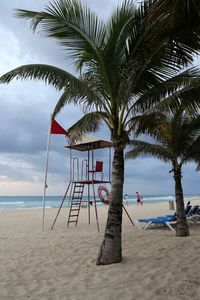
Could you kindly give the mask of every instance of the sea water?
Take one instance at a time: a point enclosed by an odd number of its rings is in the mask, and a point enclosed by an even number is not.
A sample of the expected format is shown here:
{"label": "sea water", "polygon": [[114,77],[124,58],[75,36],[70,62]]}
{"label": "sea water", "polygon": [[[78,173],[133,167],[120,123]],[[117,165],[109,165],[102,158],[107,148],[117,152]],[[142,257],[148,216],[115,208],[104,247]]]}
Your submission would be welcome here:
{"label": "sea water", "polygon": [[[5,210],[26,209],[33,209],[42,208],[43,206],[43,197],[41,196],[0,196],[0,210]],[[163,202],[167,202],[176,198],[172,195],[143,195],[144,206],[145,204],[146,203]],[[45,207],[48,208],[58,208],[63,200],[63,196],[46,196],[45,201]],[[128,202],[131,206],[132,205],[136,203],[136,199],[135,195],[128,195]],[[188,198],[194,198],[199,197],[199,195],[195,195],[189,194],[191,195],[184,195],[184,199],[187,201]],[[67,207],[69,198],[67,196],[63,204],[64,207]],[[87,200],[87,196],[83,196],[83,200]],[[103,203],[99,202],[96,204],[100,205],[104,205]]]}

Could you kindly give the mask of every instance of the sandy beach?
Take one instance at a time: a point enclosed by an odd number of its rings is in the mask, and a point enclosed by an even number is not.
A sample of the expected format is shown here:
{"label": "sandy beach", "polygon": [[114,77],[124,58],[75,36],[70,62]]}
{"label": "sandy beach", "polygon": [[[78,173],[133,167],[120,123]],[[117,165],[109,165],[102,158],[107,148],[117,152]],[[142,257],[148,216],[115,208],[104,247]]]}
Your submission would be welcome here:
{"label": "sandy beach", "polygon": [[[91,224],[88,226],[87,209],[82,208],[77,229],[72,225],[67,229],[66,222],[68,213],[67,209],[62,209],[60,215],[53,231],[49,230],[57,211],[53,209],[46,209],[45,230],[41,230],[42,211],[38,209],[30,210],[0,211],[0,235],[1,239],[0,256],[0,300],[9,299],[22,300],[26,299],[39,300],[45,299],[52,300],[92,300],[115,299],[134,300],[138,299],[145,300],[191,299],[200,300],[200,267],[199,263],[200,249],[200,225],[190,225],[190,236],[185,238],[175,237],[174,233],[167,228],[140,230],[135,226],[133,227],[125,214],[123,218],[123,263],[105,266],[95,266],[96,256],[103,237],[108,208],[105,206],[98,209],[101,232],[98,234],[94,214],[94,208],[91,208]],[[136,218],[162,215],[169,212],[169,204],[167,203],[145,204],[141,208],[134,205],[127,208],[131,216]],[[200,204],[199,199],[191,200],[191,204]]]}

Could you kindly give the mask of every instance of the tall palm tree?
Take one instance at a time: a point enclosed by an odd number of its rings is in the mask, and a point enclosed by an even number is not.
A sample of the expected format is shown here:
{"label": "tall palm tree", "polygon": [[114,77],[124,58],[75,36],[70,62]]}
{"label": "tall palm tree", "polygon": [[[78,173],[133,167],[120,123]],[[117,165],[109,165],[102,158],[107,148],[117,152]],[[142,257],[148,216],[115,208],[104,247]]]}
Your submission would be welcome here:
{"label": "tall palm tree", "polygon": [[200,161],[200,116],[191,115],[181,108],[179,108],[176,112],[167,114],[159,111],[153,112],[149,114],[138,117],[135,125],[138,129],[136,131],[137,135],[142,134],[146,134],[153,138],[152,143],[140,140],[136,140],[130,141],[131,150],[126,153],[126,158],[129,159],[138,157],[139,155],[155,157],[167,163],[171,163],[172,168],[171,171],[173,174],[175,185],[176,204],[177,212],[177,219],[176,236],[189,236],[189,230],[185,215],[183,190],[182,185],[182,165],[192,161],[199,163]]}
{"label": "tall palm tree", "polygon": [[[199,90],[196,80],[200,72],[195,68],[178,73],[181,67],[177,64],[179,53],[175,51],[170,52],[170,45],[160,40],[159,44],[150,45],[148,41],[149,28],[144,21],[149,13],[149,5],[142,5],[136,8],[132,0],[127,0],[114,11],[110,19],[106,22],[101,21],[89,8],[83,5],[77,0],[58,0],[47,6],[44,12],[36,12],[18,9],[17,16],[31,21],[33,31],[39,26],[46,36],[58,40],[71,57],[80,76],[74,76],[66,71],[53,66],[39,64],[22,66],[7,73],[0,78],[1,83],[8,83],[13,79],[41,79],[64,92],[55,107],[54,116],[61,110],[63,106],[72,103],[83,108],[85,115],[68,130],[73,139],[78,139],[86,133],[96,131],[103,123],[109,128],[113,142],[114,154],[112,168],[111,203],[109,207],[108,216],[104,239],[100,248],[96,264],[108,264],[122,261],[121,232],[123,188],[124,176],[124,149],[129,140],[129,135],[134,125],[132,120],[138,110],[144,111],[156,103],[162,100],[162,93],[168,92],[170,96],[173,90],[178,92],[181,88],[187,92],[192,92],[194,96],[192,101],[183,100],[188,107],[199,105],[196,101]],[[165,105],[172,107],[180,104],[172,96]]]}

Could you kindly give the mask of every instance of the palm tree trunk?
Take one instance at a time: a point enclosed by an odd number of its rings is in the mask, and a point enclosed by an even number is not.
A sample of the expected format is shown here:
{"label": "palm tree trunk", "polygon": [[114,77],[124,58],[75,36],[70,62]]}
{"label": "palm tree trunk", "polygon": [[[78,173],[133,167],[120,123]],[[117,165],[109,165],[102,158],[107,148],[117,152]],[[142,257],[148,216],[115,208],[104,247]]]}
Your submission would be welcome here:
{"label": "palm tree trunk", "polygon": [[122,261],[122,246],[121,242],[122,220],[122,204],[123,194],[124,172],[124,152],[123,148],[117,147],[114,150],[114,156],[112,166],[112,173],[111,196],[111,202],[109,206],[107,221],[104,238],[98,253],[96,265],[105,265],[114,263],[118,263]]}
{"label": "palm tree trunk", "polygon": [[178,170],[174,170],[175,189],[176,199],[176,203],[177,219],[176,236],[189,236],[189,228],[186,220],[184,204],[183,192],[181,180],[181,171],[179,167]]}

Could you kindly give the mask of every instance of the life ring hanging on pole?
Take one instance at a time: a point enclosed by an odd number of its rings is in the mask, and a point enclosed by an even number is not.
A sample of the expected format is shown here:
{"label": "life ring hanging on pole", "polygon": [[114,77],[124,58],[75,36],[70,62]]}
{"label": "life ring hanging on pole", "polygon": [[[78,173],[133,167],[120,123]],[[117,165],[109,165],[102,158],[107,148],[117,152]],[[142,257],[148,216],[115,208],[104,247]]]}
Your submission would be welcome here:
{"label": "life ring hanging on pole", "polygon": [[[109,204],[110,202],[110,193],[107,188],[103,186],[99,186],[98,191],[98,195],[101,201],[105,204]],[[106,193],[106,197],[107,199],[104,198],[102,194],[102,190],[103,191]]]}

